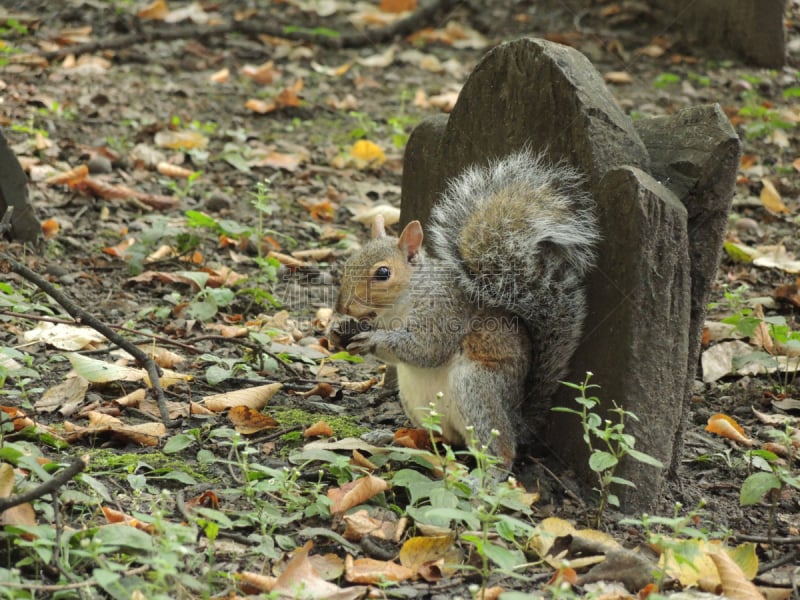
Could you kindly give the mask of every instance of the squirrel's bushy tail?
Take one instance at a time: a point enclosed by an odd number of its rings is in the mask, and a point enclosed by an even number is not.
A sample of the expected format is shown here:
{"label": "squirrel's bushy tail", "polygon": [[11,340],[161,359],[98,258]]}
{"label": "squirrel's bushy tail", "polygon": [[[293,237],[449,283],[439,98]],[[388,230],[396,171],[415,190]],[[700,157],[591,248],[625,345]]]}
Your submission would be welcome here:
{"label": "squirrel's bushy tail", "polygon": [[521,317],[527,325],[533,342],[534,362],[531,385],[533,401],[549,401],[566,372],[569,361],[578,344],[586,311],[583,278],[595,259],[594,247],[598,238],[592,198],[582,187],[582,178],[576,170],[563,164],[549,165],[542,157],[524,150],[496,161],[485,167],[471,167],[451,182],[433,209],[428,230],[434,252],[446,264],[456,266],[459,285],[476,303],[489,307],[502,307]]}

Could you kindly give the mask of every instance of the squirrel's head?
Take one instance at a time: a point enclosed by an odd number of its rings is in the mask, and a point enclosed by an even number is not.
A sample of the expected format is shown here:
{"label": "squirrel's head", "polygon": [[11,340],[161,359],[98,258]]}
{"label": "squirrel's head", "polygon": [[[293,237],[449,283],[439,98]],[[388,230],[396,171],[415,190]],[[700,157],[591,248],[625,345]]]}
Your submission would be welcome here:
{"label": "squirrel's head", "polygon": [[422,247],[423,233],[419,220],[409,223],[398,238],[386,235],[382,216],[377,216],[373,224],[371,240],[358,252],[348,259],[344,266],[340,291],[336,306],[337,312],[349,315],[359,319],[371,319],[390,309],[397,298],[407,290],[414,270],[422,261]]}

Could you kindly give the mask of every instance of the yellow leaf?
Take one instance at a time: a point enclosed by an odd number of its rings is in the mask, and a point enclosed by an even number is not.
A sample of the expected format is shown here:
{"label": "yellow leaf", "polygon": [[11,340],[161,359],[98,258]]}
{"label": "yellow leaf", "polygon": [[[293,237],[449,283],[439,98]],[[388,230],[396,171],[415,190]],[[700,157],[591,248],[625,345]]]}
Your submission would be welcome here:
{"label": "yellow leaf", "polygon": [[169,130],[165,131],[159,131],[154,137],[154,141],[157,146],[177,150],[182,150],[203,149],[207,146],[209,139],[202,134],[196,131],[186,130],[176,131]]}
{"label": "yellow leaf", "polygon": [[386,161],[386,156],[380,147],[376,144],[367,140],[359,140],[354,143],[350,150],[350,153],[353,158],[358,159],[372,165],[378,166]]}
{"label": "yellow leaf", "polygon": [[747,264],[752,263],[756,254],[755,250],[745,245],[726,241],[723,246],[726,253],[735,262]]}
{"label": "yellow leaf", "polygon": [[438,536],[419,536],[408,539],[401,548],[399,558],[401,564],[416,573],[423,564],[445,558],[445,564],[457,564],[461,561],[450,558],[459,554],[453,545],[453,538],[449,535],[440,535]]}
{"label": "yellow leaf", "polygon": [[741,426],[732,418],[727,415],[721,413],[717,413],[708,418],[708,423],[706,427],[706,431],[722,436],[740,443],[746,446],[752,446],[756,443],[746,436]]}
{"label": "yellow leaf", "polygon": [[788,207],[782,202],[782,198],[772,182],[766,178],[762,180],[763,187],[760,196],[761,201],[765,208],[771,212],[776,213],[790,213]]}

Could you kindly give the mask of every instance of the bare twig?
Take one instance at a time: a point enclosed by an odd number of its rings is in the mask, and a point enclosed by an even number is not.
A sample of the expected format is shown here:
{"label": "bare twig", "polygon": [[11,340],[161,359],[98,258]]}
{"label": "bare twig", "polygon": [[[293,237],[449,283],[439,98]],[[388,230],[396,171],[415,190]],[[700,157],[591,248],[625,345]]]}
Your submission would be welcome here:
{"label": "bare twig", "polygon": [[432,22],[439,13],[450,10],[463,0],[433,0],[411,15],[388,26],[371,31],[349,33],[338,36],[332,36],[310,30],[289,28],[285,26],[274,24],[273,19],[263,15],[255,15],[246,20],[208,26],[195,24],[172,26],[155,29],[146,29],[126,35],[110,37],[92,42],[67,46],[55,50],[39,53],[43,58],[50,60],[62,58],[68,55],[78,55],[105,50],[118,50],[123,48],[161,41],[222,36],[232,33],[251,35],[264,35],[313,44],[325,48],[337,49],[346,48],[360,48],[387,43],[398,37],[407,36]]}
{"label": "bare twig", "polygon": [[161,370],[152,358],[136,346],[118,334],[111,328],[88,312],[78,306],[61,291],[27,267],[4,253],[0,253],[0,272],[14,272],[35,285],[50,296],[74,318],[101,333],[112,343],[127,351],[147,373],[156,398],[163,422],[167,426],[172,424],[169,415],[165,397],[160,384]]}
{"label": "bare twig", "polygon": [[49,480],[21,494],[4,498],[0,498],[0,513],[8,509],[39,498],[56,490],[86,468],[87,464],[82,458],[78,457],[73,460],[68,466],[58,472]]}
{"label": "bare twig", "polygon": [[[46,584],[3,582],[4,588],[26,590],[44,592],[56,592],[82,589],[98,585],[98,583],[93,577],[83,581],[66,584]],[[121,576],[128,577],[145,573],[152,568],[148,565],[143,565],[120,573]]]}

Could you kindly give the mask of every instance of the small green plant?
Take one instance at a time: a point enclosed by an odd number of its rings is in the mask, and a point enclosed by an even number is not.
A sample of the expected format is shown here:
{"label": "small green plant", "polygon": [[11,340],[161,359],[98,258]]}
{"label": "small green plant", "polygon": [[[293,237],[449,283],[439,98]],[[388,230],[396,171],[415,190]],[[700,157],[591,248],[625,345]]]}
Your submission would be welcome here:
{"label": "small green plant", "polygon": [[690,80],[704,87],[707,87],[711,85],[711,78],[705,75],[702,75],[695,72],[689,72],[688,76]]}
{"label": "small green plant", "polygon": [[770,353],[763,349],[753,351],[744,355],[734,357],[733,366],[738,369],[748,364],[757,364],[763,367],[771,383],[780,394],[787,394],[796,388],[797,373],[800,368],[800,331],[793,331],[786,318],[780,315],[772,316],[764,316],[756,307],[765,301],[761,298],[745,299],[749,287],[744,284],[733,290],[726,288],[724,292],[724,301],[710,304],[709,307],[714,309],[723,308],[733,312],[721,321],[732,326],[732,330],[750,338],[754,336],[757,330],[762,334],[766,333],[770,339],[769,347],[781,352],[781,355]]}
{"label": "small green plant", "polygon": [[184,198],[189,197],[192,189],[197,180],[203,175],[203,171],[192,171],[183,183],[175,179],[169,179],[166,183],[166,187],[171,190],[174,194]]}
{"label": "small green plant", "polygon": [[777,129],[789,130],[795,127],[795,123],[787,121],[781,116],[780,112],[772,108],[770,104],[762,99],[755,90],[749,90],[742,93],[744,105],[739,111],[739,116],[744,117],[748,120],[744,125],[745,135],[749,140],[766,137]]}
{"label": "small green plant", "polygon": [[562,407],[554,407],[552,411],[573,414],[579,417],[583,431],[583,439],[589,450],[589,467],[597,476],[598,505],[592,524],[599,529],[603,514],[608,505],[619,507],[619,500],[612,490],[613,484],[635,487],[634,483],[615,474],[622,458],[627,457],[658,468],[664,467],[659,460],[645,453],[635,449],[636,440],[632,435],[625,433],[625,419],[639,420],[635,414],[622,408],[614,402],[608,412],[616,415],[617,422],[605,418],[595,411],[601,405],[598,396],[587,396],[587,390],[600,387],[589,383],[593,373],[588,372],[583,383],[563,383],[581,394],[575,398],[578,408]]}
{"label": "small green plant", "polygon": [[796,462],[796,450],[793,444],[793,429],[788,423],[783,431],[772,429],[767,432],[777,443],[786,449],[785,462],[775,453],[765,449],[758,449],[749,451],[749,455],[753,464],[761,465],[762,470],[750,474],[744,481],[740,490],[740,506],[747,506],[755,504],[766,497],[770,504],[770,509],[768,523],[768,537],[773,536],[776,508],[782,491],[789,486],[800,491],[800,477],[795,473],[793,468]]}
{"label": "small green plant", "polygon": [[653,82],[653,87],[657,89],[661,89],[666,87],[680,83],[681,79],[678,75],[671,73],[660,73]]}
{"label": "small green plant", "polygon": [[[467,445],[467,450],[457,453],[468,457],[476,465],[470,471],[456,462],[456,455],[448,445],[443,447],[433,442],[441,432],[440,416],[432,404],[421,424],[430,434],[436,464],[444,471],[442,481],[432,481],[415,471],[404,469],[397,472],[393,478],[393,485],[408,488],[411,503],[404,511],[418,522],[447,527],[454,523],[464,527],[459,538],[471,547],[479,559],[478,566],[471,563],[458,567],[479,574],[484,590],[492,573],[499,571],[508,576],[520,578],[524,577],[517,571],[528,564],[523,550],[535,529],[527,519],[531,514],[529,503],[525,501],[525,493],[513,480],[503,481],[499,466],[501,461],[489,452],[487,443],[478,442],[473,436]],[[492,431],[493,438],[501,434]]]}
{"label": "small green plant", "polygon": [[666,567],[670,565],[679,566],[684,565],[696,570],[695,564],[704,551],[704,543],[714,540],[727,540],[731,532],[711,530],[697,527],[701,522],[706,500],[701,500],[695,508],[684,513],[682,503],[675,503],[672,516],[655,516],[644,513],[640,518],[624,518],[619,523],[623,525],[634,525],[642,528],[648,545],[653,548],[657,548],[664,557],[663,566],[654,571],[655,581],[660,590],[667,576]]}

